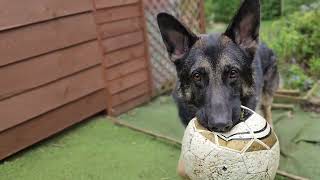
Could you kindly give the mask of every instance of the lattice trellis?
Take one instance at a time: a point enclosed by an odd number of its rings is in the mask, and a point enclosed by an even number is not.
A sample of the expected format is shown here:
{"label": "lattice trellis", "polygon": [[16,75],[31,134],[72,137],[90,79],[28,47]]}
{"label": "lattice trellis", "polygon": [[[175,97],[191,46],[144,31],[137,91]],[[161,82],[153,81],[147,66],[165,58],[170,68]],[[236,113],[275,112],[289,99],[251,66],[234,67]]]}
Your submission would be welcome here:
{"label": "lattice trellis", "polygon": [[166,12],[172,14],[183,22],[194,32],[198,33],[202,33],[205,31],[204,18],[203,0],[144,0],[145,8],[145,14],[147,26],[149,42],[150,61],[151,61],[153,81],[155,89],[155,95],[157,95],[172,89],[173,85],[175,81],[176,77],[175,67],[169,59],[160,34],[157,24],[156,17],[159,12]]}

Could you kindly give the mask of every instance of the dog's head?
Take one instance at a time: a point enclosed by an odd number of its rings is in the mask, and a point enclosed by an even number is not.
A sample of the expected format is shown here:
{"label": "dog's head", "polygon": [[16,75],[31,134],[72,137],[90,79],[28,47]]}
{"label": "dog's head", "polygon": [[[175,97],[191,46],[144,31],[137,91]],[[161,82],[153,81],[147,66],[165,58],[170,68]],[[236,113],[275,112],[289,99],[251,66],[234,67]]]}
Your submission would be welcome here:
{"label": "dog's head", "polygon": [[240,121],[240,106],[245,97],[246,97],[254,92],[254,88],[253,71],[251,67],[255,52],[258,46],[258,42],[260,19],[260,4],[259,0],[245,0],[224,33],[220,35],[208,34],[210,35],[196,35],[171,15],[164,13],[160,13],[157,17],[158,23],[162,37],[170,58],[175,65],[180,83],[177,88],[178,96],[188,104],[196,109],[196,115],[199,119],[201,124],[211,130],[220,131],[227,131]]}

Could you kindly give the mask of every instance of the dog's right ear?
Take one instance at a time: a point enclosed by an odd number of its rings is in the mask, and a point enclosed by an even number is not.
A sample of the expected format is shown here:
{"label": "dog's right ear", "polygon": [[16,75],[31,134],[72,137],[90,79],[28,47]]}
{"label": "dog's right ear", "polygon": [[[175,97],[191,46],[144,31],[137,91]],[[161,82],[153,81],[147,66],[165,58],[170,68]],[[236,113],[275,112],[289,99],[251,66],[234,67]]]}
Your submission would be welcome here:
{"label": "dog's right ear", "polygon": [[176,64],[179,60],[184,58],[188,53],[194,43],[197,41],[198,37],[188,29],[174,17],[173,16],[166,13],[159,13],[157,16],[157,20],[161,35],[164,43],[167,49],[170,59]]}
{"label": "dog's right ear", "polygon": [[259,38],[260,16],[260,0],[244,0],[235,16],[234,16],[225,33],[224,34],[245,50],[253,57],[258,46],[259,42]]}

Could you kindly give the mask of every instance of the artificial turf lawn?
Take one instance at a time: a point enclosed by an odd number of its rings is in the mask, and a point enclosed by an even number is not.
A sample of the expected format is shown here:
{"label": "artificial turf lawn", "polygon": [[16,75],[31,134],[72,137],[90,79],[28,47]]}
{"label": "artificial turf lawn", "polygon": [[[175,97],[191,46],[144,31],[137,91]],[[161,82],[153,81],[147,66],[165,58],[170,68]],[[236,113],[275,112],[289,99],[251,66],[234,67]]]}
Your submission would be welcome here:
{"label": "artificial turf lawn", "polygon": [[[98,179],[111,180],[160,180],[179,179],[175,172],[180,150],[175,147],[152,138],[144,134],[136,132],[126,128],[116,126],[111,123],[105,117],[101,116],[80,124],[46,141],[24,151],[16,155],[0,164],[0,180],[36,180],[40,179],[53,180],[82,180]],[[280,142],[282,154],[280,164],[280,168],[289,172],[308,177],[312,179],[320,179],[320,158],[317,153],[320,152],[320,137],[318,132],[320,127],[320,115],[303,112],[297,109],[291,119],[286,116],[286,112],[280,111],[273,111],[274,123]],[[144,106],[140,107],[120,116],[120,119],[137,127],[149,130],[180,140],[183,134],[183,127],[179,121],[176,108],[171,98],[167,96],[162,96]]]}
{"label": "artificial turf lawn", "polygon": [[20,153],[0,164],[0,180],[86,180],[103,180],[162,180],[178,179],[176,172],[176,166],[180,152],[178,148],[152,138],[152,137],[122,127],[118,127],[114,125],[104,117],[100,116],[79,125],[63,133]]}

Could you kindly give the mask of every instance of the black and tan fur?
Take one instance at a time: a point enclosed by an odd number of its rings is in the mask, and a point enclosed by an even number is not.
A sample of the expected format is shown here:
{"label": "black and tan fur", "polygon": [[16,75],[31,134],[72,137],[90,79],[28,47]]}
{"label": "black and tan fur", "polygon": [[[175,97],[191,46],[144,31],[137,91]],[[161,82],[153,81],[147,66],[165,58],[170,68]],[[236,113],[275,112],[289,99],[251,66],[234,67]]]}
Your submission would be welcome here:
{"label": "black and tan fur", "polygon": [[226,131],[239,122],[240,116],[240,104],[255,110],[260,103],[264,117],[271,123],[271,107],[273,95],[278,86],[279,77],[276,64],[276,58],[272,50],[268,48],[265,44],[259,43],[260,9],[260,4],[259,0],[245,0],[224,33],[220,34],[214,34],[196,35],[171,15],[164,13],[160,13],[157,18],[162,37],[170,58],[176,66],[178,80],[174,91],[173,96],[178,107],[180,117],[185,126],[195,115],[199,119],[201,124],[208,129],[218,131]]}

